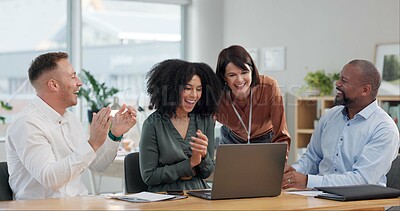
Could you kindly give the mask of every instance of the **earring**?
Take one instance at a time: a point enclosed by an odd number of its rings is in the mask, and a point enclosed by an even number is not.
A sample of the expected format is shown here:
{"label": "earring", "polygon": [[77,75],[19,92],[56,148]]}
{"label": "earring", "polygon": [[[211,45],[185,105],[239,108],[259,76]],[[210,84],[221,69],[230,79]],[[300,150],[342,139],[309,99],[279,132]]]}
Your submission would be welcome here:
{"label": "earring", "polygon": [[223,90],[227,91],[231,89],[230,88],[227,83],[228,82],[225,82],[223,88]]}

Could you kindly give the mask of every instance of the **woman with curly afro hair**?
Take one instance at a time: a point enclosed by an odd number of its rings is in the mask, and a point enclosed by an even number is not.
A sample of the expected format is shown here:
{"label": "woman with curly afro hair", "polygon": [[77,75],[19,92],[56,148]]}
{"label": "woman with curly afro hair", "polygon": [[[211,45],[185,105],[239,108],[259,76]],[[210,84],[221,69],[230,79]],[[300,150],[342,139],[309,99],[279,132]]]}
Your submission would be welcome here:
{"label": "woman with curly afro hair", "polygon": [[148,191],[156,192],[165,191],[174,191],[209,188],[204,179],[210,176],[214,169],[214,130],[215,122],[212,118],[217,109],[221,92],[219,80],[211,68],[206,63],[194,63],[171,58],[155,65],[147,75],[147,92],[150,97],[150,104],[157,110],[145,120],[142,129],[140,147],[140,167],[142,178],[148,186]]}

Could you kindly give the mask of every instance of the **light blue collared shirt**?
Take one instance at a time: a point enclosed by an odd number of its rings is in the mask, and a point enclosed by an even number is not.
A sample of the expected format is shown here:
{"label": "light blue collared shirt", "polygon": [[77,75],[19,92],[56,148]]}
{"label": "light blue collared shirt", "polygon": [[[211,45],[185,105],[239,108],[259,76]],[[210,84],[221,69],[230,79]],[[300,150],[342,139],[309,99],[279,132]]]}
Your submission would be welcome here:
{"label": "light blue collared shirt", "polygon": [[390,169],[392,162],[397,155],[399,148],[399,131],[396,125],[389,115],[381,108],[380,109],[376,100],[358,113],[351,119],[348,118],[347,111],[344,106],[337,106],[327,111],[321,118],[312,136],[306,151],[298,162],[293,165],[297,172],[308,174],[307,188],[311,188],[321,186],[332,186],[366,184],[375,184],[386,186],[386,175]]}

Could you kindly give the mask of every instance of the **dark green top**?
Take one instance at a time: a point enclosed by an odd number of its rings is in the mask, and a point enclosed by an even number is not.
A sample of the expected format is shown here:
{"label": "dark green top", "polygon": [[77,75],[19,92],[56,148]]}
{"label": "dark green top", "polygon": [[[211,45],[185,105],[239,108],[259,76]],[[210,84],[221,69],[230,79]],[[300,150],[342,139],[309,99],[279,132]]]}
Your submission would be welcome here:
{"label": "dark green top", "polygon": [[[172,123],[169,116],[160,113],[156,111],[147,118],[144,123],[142,128],[140,146],[140,168],[142,177],[145,183],[149,186],[148,191],[157,192],[172,190],[187,190],[208,188],[210,187],[202,180],[210,176],[214,169],[215,164],[214,159],[214,128],[215,124],[211,116],[190,115],[190,120],[186,138],[183,139]],[[192,154],[190,146],[191,137],[196,135],[196,129],[200,129],[208,138],[208,153],[198,166],[194,167],[193,172],[190,166],[190,158]],[[187,177],[192,176],[191,180],[182,180],[181,177]]]}

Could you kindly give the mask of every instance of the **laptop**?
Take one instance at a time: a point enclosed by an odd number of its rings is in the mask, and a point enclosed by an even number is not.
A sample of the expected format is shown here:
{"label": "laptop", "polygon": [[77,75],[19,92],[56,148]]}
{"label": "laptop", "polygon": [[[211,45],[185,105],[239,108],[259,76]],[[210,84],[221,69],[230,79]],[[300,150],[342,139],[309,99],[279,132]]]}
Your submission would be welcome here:
{"label": "laptop", "polygon": [[217,146],[216,161],[212,186],[212,189],[200,190],[193,190],[187,191],[188,195],[214,200],[215,199],[231,199],[257,197],[271,197],[280,195],[281,191],[281,185],[286,158],[287,143],[256,143],[254,144],[226,144]]}

